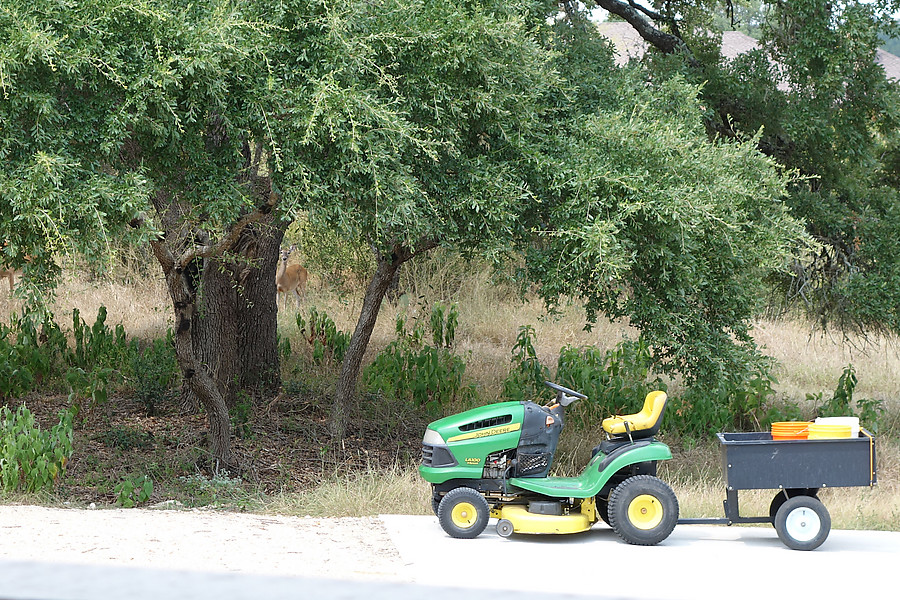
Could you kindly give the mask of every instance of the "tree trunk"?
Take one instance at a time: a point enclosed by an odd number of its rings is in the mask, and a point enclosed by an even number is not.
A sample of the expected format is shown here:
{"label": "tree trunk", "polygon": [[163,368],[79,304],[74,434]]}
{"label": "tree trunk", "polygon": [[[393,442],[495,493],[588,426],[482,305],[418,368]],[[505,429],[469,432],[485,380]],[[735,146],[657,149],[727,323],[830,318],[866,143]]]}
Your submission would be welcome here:
{"label": "tree trunk", "polygon": [[[273,212],[278,200],[267,178],[259,177],[250,181],[259,200],[256,209],[239,218],[220,240],[211,241],[205,234],[190,226],[185,218],[188,210],[178,202],[171,191],[160,189],[150,198],[165,232],[151,243],[151,247],[164,273],[176,316],[175,348],[187,395],[195,399],[208,415],[211,466],[214,471],[225,469],[235,473],[240,469],[231,450],[231,426],[226,397],[246,385],[257,387],[263,380],[270,386],[280,386],[275,328],[276,324],[274,276],[278,249],[287,223],[276,221]],[[133,223],[136,227],[144,218],[139,216]]]}
{"label": "tree trunk", "polygon": [[174,306],[176,327],[174,339],[177,362],[188,386],[208,415],[209,425],[209,442],[213,470],[217,472],[222,469],[236,472],[237,466],[233,457],[231,447],[229,415],[224,399],[211,376],[198,360],[193,348],[193,317],[196,311],[195,293],[184,275],[184,270],[178,267],[173,255],[163,242],[158,240],[150,243],[165,275],[168,290]]}
{"label": "tree trunk", "polygon": [[248,227],[230,253],[241,260],[208,259],[204,268],[198,314],[195,318],[194,348],[203,363],[211,373],[228,407],[233,407],[239,391],[247,391],[256,397],[277,391],[281,384],[276,334],[277,320],[275,273],[280,245],[287,223]]}
{"label": "tree trunk", "polygon": [[346,432],[347,413],[355,394],[362,361],[373,331],[381,305],[394,277],[402,265],[416,256],[438,246],[434,240],[419,240],[415,252],[399,243],[395,243],[390,254],[381,255],[377,253],[377,266],[367,289],[358,321],[343,361],[340,377],[337,383],[332,413],[331,431],[333,436],[342,440]]}
{"label": "tree trunk", "polygon": [[395,252],[389,256],[378,256],[377,267],[367,288],[358,322],[345,355],[340,376],[336,388],[336,393],[333,405],[331,426],[332,434],[338,439],[343,439],[346,431],[347,411],[355,395],[362,361],[372,334],[383,299],[397,270],[409,257],[407,252],[399,253]]}

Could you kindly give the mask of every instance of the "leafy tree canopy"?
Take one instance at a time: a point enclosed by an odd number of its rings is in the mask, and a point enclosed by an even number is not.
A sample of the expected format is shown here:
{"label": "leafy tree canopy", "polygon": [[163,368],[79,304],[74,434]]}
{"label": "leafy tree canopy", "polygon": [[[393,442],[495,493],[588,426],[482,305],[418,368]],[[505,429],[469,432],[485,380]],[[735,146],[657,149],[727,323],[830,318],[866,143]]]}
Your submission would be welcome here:
{"label": "leafy tree canopy", "polygon": [[314,207],[310,219],[372,243],[381,252],[390,252],[398,245],[411,249],[438,243],[463,249],[496,245],[513,230],[518,206],[527,192],[517,168],[543,127],[539,102],[543,91],[555,84],[546,53],[529,36],[518,6],[495,2],[451,3],[422,0],[398,0],[378,3],[349,3],[336,15],[342,22],[329,32],[345,50],[331,58],[312,87],[303,85],[308,66],[292,64],[293,46],[284,42],[284,81],[294,94],[309,94],[305,108],[299,110],[295,95],[285,99],[291,117],[280,125],[301,133],[281,145],[286,195],[303,194]]}
{"label": "leafy tree canopy", "polygon": [[[9,0],[0,9],[0,187],[3,197],[0,231],[11,240],[4,253],[18,261],[28,252],[39,262],[60,246],[97,254],[140,213],[151,215],[153,245],[168,276],[188,267],[192,260],[234,250],[235,224],[274,211],[290,220],[306,210],[311,220],[373,245],[379,264],[345,363],[344,380],[354,382],[360,361],[389,275],[418,252],[440,245],[497,255],[517,239],[528,250],[529,270],[550,303],[571,292],[585,299],[591,319],[602,313],[637,324],[662,362],[698,380],[711,379],[756,354],[746,330],[762,276],[783,264],[786,250],[801,235],[780,201],[788,182],[755,148],[767,141],[754,130],[710,143],[700,123],[711,94],[663,60],[655,72],[616,69],[609,47],[573,11],[569,20],[547,21],[555,2],[439,2],[431,0],[340,1],[286,0],[279,2],[209,0],[188,5],[174,0],[140,0],[124,5],[115,0]],[[674,29],[682,17],[706,25],[710,3],[665,3],[663,20]],[[169,285],[177,311],[184,303],[178,284]],[[816,132],[793,125],[804,136]]]}
{"label": "leafy tree canopy", "polygon": [[[760,356],[749,334],[749,323],[759,306],[764,276],[781,268],[791,248],[802,239],[801,228],[783,203],[788,179],[778,173],[775,163],[755,149],[758,140],[710,142],[703,127],[699,90],[677,76],[649,86],[638,68],[615,73],[609,65],[606,72],[582,73],[572,86],[583,90],[599,79],[607,82],[602,103],[595,97],[573,94],[567,110],[567,122],[553,152],[559,158],[550,184],[555,193],[537,218],[527,258],[532,277],[541,282],[541,293],[551,304],[571,293],[584,298],[591,322],[599,314],[629,321],[640,329],[642,338],[653,348],[662,367],[683,373],[690,382],[708,382],[758,366]],[[584,29],[581,41],[568,47],[581,50],[592,45],[604,54],[594,33]]]}
{"label": "leafy tree canopy", "polygon": [[764,3],[759,31],[759,49],[728,60],[719,55],[718,30],[724,9],[745,5],[753,11],[752,3],[674,0],[643,5],[621,0],[597,0],[597,4],[621,15],[658,51],[648,62],[656,78],[683,77],[701,86],[705,122],[711,136],[758,140],[758,147],[785,167],[801,174],[788,188],[787,205],[794,216],[803,221],[814,245],[798,248],[787,270],[773,280],[786,309],[801,306],[819,323],[836,322],[840,327],[900,331],[898,286],[900,271],[894,240],[897,227],[897,152],[898,84],[887,81],[875,58],[880,35],[896,31],[895,15],[900,5],[896,0],[829,2],[825,0],[779,1]]}

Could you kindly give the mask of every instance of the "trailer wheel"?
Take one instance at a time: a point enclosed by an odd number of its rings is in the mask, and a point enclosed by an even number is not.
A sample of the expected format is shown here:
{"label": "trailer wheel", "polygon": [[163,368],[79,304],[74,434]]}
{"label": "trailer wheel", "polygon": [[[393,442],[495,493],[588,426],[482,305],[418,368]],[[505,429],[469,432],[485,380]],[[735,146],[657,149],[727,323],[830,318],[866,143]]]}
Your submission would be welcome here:
{"label": "trailer wheel", "polygon": [[445,532],[452,537],[467,539],[476,537],[482,533],[488,522],[490,514],[490,508],[485,498],[472,488],[460,487],[452,490],[445,495],[438,506],[438,519]]}
{"label": "trailer wheel", "polygon": [[795,489],[791,489],[785,489],[781,491],[775,496],[770,504],[769,515],[774,525],[774,523],[778,510],[788,499],[803,495],[817,498],[818,488],[805,488]]}
{"label": "trailer wheel", "polygon": [[676,496],[669,486],[655,476],[639,475],[627,479],[618,485],[610,494],[608,509],[610,524],[618,536],[629,544],[650,546],[658,544],[669,536],[677,523],[678,515],[678,504]]}
{"label": "trailer wheel", "polygon": [[776,516],[774,524],[777,533],[782,542],[789,548],[796,550],[813,550],[819,547],[828,536],[831,526],[830,516],[823,503],[814,497],[802,495],[786,500],[778,510]]}

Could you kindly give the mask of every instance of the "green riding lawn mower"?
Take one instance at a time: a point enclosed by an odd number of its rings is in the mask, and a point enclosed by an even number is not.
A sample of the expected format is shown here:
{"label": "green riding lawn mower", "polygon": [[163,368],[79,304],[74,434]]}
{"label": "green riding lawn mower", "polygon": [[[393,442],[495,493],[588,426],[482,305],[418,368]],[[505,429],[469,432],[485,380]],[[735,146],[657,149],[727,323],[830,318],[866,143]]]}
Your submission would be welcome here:
{"label": "green riding lawn mower", "polygon": [[497,518],[497,533],[504,537],[515,534],[562,534],[586,531],[602,518],[628,544],[657,545],[671,534],[678,520],[678,501],[670,487],[656,476],[658,461],[672,458],[669,448],[654,438],[662,422],[667,398],[663,391],[650,392],[638,414],[609,417],[601,424],[608,437],[593,450],[593,456],[578,477],[548,477],[564,421],[564,408],[585,395],[548,381],[546,385],[556,392],[555,401],[547,407],[529,401],[496,403],[437,420],[428,426],[423,441],[423,459],[418,471],[432,486],[432,506],[445,533],[456,538],[474,538],[482,533],[491,517]]}

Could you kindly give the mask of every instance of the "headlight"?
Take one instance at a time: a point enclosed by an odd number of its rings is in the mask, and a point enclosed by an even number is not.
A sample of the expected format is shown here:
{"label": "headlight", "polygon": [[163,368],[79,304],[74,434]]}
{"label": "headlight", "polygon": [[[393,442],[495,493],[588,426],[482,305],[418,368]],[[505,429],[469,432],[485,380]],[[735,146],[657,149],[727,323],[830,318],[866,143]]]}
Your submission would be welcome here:
{"label": "headlight", "polygon": [[426,429],[426,431],[423,440],[423,444],[432,446],[437,445],[442,445],[445,443],[443,439],[437,431],[430,429]]}

